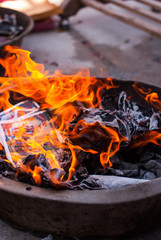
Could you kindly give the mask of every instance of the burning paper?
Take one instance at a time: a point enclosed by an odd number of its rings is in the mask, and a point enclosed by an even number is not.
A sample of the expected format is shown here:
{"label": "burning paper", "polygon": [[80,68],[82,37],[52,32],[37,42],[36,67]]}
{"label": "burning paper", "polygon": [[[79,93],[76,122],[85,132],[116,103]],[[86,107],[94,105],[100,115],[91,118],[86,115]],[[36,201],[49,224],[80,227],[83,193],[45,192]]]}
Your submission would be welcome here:
{"label": "burning paper", "polygon": [[[92,154],[86,149],[93,149],[96,153],[101,151],[105,152],[110,143],[116,145],[117,141],[113,139],[110,134],[115,133],[115,129],[117,129],[123,137],[124,145],[128,145],[132,138],[139,130],[143,131],[147,128],[144,126],[151,126],[151,118],[142,114],[137,106],[133,103],[128,102],[127,97],[124,97],[124,101],[117,107],[123,109],[112,111],[103,109],[97,109],[91,108],[87,109],[81,107],[79,115],[70,122],[70,126],[71,130],[68,136],[68,144],[61,134],[56,128],[52,116],[55,110],[40,110],[39,105],[31,101],[22,102],[7,110],[1,113],[0,130],[1,128],[1,141],[6,153],[7,158],[16,168],[20,168],[22,172],[25,171],[29,173],[36,174],[34,178],[35,182],[41,183],[40,172],[44,180],[57,187],[75,189],[73,188],[85,189],[83,188],[94,189],[99,189],[104,188],[108,189],[121,187],[144,182],[144,180],[123,178],[94,175],[88,176],[87,166],[89,165],[91,170],[94,163],[95,172],[99,167],[99,156],[97,153],[94,161]],[[79,144],[80,147],[75,152],[78,162],[78,166],[75,174],[73,174],[73,180],[62,182],[59,180],[67,174],[65,169],[68,164],[71,165],[72,155],[68,149],[66,149],[69,142],[76,146]],[[120,170],[122,169],[114,171],[112,167],[106,169],[110,175],[113,170],[113,175],[124,176],[124,173]],[[114,165],[116,164],[117,160],[115,155],[111,155],[111,159]],[[138,124],[138,120],[144,122],[144,125],[139,128]],[[126,94],[121,92],[118,101],[120,104],[120,99]],[[94,144],[91,142],[92,138],[95,142],[96,137],[98,139],[98,143],[94,142]],[[72,129],[76,130],[78,134],[76,135],[72,133]],[[129,106],[127,105],[132,104],[129,109],[122,106]],[[87,122],[81,126],[81,120]],[[79,122],[79,127],[78,129],[77,122]],[[56,138],[54,142],[53,137]],[[56,134],[53,136],[53,132]],[[89,159],[91,163],[88,163]]]}
{"label": "burning paper", "polygon": [[35,110],[38,110],[39,106],[39,104],[33,101],[22,101],[24,102],[19,102],[21,103],[16,104],[12,107],[0,113],[0,121],[13,120],[17,121],[19,117],[26,115],[26,114],[35,112]]}
{"label": "burning paper", "polygon": [[52,143],[50,142],[49,135],[53,128],[52,124],[50,122],[50,117],[46,111],[39,110],[39,106],[37,103],[30,101],[26,101],[20,103],[9,109],[8,109],[0,114],[0,118],[1,140],[3,146],[4,146],[7,158],[15,165],[17,162],[17,164],[31,154],[44,153],[44,150],[53,149]]}
{"label": "burning paper", "polygon": [[[0,89],[1,95],[0,97],[1,107],[4,111],[0,113],[1,142],[4,149],[1,150],[0,172],[5,176],[10,176],[14,174],[15,178],[22,181],[43,186],[65,189],[98,189],[124,186],[146,181],[161,176],[161,156],[160,152],[161,142],[161,109],[159,97],[150,90],[147,91],[136,83],[116,81],[110,78],[98,79],[80,73],[76,75],[65,76],[56,71],[55,76],[47,76],[47,74],[42,66],[33,62],[26,51],[8,46],[6,50],[13,54],[2,60],[0,62],[6,69],[6,75],[9,77],[0,78]],[[26,100],[11,107],[10,95],[12,92],[14,100],[21,99]],[[119,185],[117,180],[122,178]],[[129,183],[126,177],[130,177]],[[110,179],[109,175],[115,176]],[[111,182],[116,183],[112,185]]]}

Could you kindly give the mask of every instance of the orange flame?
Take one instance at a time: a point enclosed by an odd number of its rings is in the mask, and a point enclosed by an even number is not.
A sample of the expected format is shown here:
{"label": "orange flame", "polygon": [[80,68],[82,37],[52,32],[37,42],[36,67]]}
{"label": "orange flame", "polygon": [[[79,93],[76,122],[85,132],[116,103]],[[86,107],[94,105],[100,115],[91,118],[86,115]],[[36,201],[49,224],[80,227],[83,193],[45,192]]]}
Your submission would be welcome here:
{"label": "orange flame", "polygon": [[[57,147],[65,148],[71,151],[72,160],[69,172],[68,180],[70,180],[77,166],[78,162],[76,154],[76,150],[86,151],[96,155],[98,151],[94,149],[86,149],[78,145],[75,145],[70,141],[76,134],[78,138],[85,131],[90,131],[93,127],[97,127],[98,123],[90,124],[80,121],[77,124],[85,126],[81,133],[76,133],[77,126],[71,131],[69,128],[69,124],[79,113],[79,104],[82,104],[87,107],[100,107],[101,97],[101,91],[106,88],[108,90],[115,87],[111,78],[108,78],[103,81],[90,76],[88,71],[80,72],[75,75],[63,75],[57,70],[53,75],[49,75],[42,64],[38,64],[31,60],[30,56],[30,52],[20,49],[16,47],[6,46],[5,51],[8,53],[6,59],[0,59],[0,63],[5,69],[5,77],[0,77],[0,109],[4,110],[12,106],[9,100],[11,91],[17,99],[21,98],[19,94],[32,99],[41,104],[41,109],[49,108],[54,109],[54,116],[52,120],[56,127],[50,133],[49,137],[53,144]],[[103,129],[104,133],[98,133],[108,136],[108,148],[100,153],[100,161],[103,167],[112,166],[110,159],[119,149],[122,141],[128,140],[118,134],[117,131],[109,127],[105,127],[100,124],[101,129]],[[59,159],[56,159],[53,153],[49,150],[45,151],[42,147],[41,144],[32,139],[22,140],[21,136],[26,134],[25,133],[23,126],[19,130],[16,137],[20,140],[25,151],[29,151],[29,149],[34,149],[38,152],[44,153],[49,161],[51,168],[60,168]],[[32,174],[34,180],[36,184],[41,184],[41,179],[40,175],[42,168],[35,166],[34,170],[28,165],[25,166],[18,157],[12,156],[13,161],[19,162],[19,166],[22,171]],[[37,128],[36,135],[39,130]]]}
{"label": "orange flame", "polygon": [[156,145],[161,146],[161,133],[160,133],[156,131],[148,131],[139,138],[137,139],[136,137],[135,141],[136,142],[132,144],[131,148],[143,147],[150,143],[154,143]]}
{"label": "orange flame", "polygon": [[[86,103],[89,107],[93,107],[99,104],[100,100],[99,94],[101,90],[106,86],[107,89],[113,88],[114,86],[110,77],[106,79],[106,83],[102,84],[101,80],[96,93],[97,98],[97,103],[94,103],[95,95],[93,91],[89,91],[91,86],[98,82],[95,77],[90,77],[88,71],[84,72],[84,77],[81,72],[75,75],[70,75],[66,76],[57,71],[51,76],[47,76],[48,71],[44,71],[44,66],[41,64],[37,64],[29,58],[30,52],[9,46],[4,49],[10,53],[8,57],[4,59],[0,59],[0,63],[6,70],[5,75],[9,77],[0,78],[0,94],[1,92],[3,97],[7,90],[9,91],[11,90],[33,99],[38,102],[42,103],[44,108],[49,107],[58,108],[69,102],[82,101]],[[7,100],[8,106],[10,104]],[[6,106],[1,106],[4,108]]]}
{"label": "orange flame", "polygon": [[153,91],[149,88],[150,89],[146,89],[140,84],[136,82],[132,85],[136,92],[149,103],[156,108],[160,110],[161,110],[161,100],[159,100],[159,98],[158,93],[154,92],[151,92]]}

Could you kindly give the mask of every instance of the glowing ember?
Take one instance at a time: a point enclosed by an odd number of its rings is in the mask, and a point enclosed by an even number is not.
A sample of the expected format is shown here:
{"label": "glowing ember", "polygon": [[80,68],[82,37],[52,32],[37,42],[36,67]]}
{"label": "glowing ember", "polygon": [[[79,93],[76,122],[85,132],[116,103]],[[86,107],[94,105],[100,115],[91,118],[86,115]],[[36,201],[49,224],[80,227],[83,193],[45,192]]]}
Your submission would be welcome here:
{"label": "glowing ember", "polygon": [[[144,146],[152,142],[156,144],[160,141],[160,133],[156,136],[157,130],[159,129],[160,119],[159,113],[153,113],[149,116],[145,110],[141,111],[138,105],[117,85],[111,78],[99,79],[90,76],[87,69],[82,72],[75,75],[62,75],[58,70],[52,75],[45,71],[43,65],[37,64],[31,60],[29,52],[8,45],[5,49],[7,55],[5,59],[0,59],[0,63],[5,69],[5,76],[0,78],[0,107],[1,111],[0,118],[1,140],[1,152],[5,151],[2,163],[6,162],[15,174],[16,178],[21,179],[31,177],[31,182],[40,185],[48,184],[56,187],[73,188],[81,183],[80,189],[84,185],[94,184],[94,188],[102,187],[96,181],[89,179],[86,183],[81,180],[88,178],[88,172],[95,173],[99,168],[103,172],[112,171],[112,166],[118,161],[113,161],[116,157],[121,147],[124,148],[131,143],[130,148],[133,149],[137,147]],[[160,102],[157,93],[152,93],[151,90],[147,91],[136,83],[133,86],[138,94],[146,99],[147,102],[160,110]],[[156,130],[147,133],[148,130]],[[147,140],[145,143],[144,139],[144,135]],[[117,97],[117,104],[114,102]],[[136,138],[136,143],[132,143]]]}

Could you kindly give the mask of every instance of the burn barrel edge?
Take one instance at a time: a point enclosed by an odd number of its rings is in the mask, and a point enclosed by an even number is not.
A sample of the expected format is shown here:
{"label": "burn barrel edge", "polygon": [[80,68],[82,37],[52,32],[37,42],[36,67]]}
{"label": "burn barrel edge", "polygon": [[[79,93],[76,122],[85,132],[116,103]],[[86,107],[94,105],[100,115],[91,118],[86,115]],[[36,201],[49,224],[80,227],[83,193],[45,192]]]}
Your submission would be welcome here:
{"label": "burn barrel edge", "polygon": [[[112,236],[112,237],[125,235],[145,231],[161,222],[161,188],[159,187],[161,180],[160,178],[144,183],[127,187],[117,190],[73,191],[67,190],[64,192],[62,191],[58,193],[54,190],[44,189],[37,187],[32,187],[31,191],[27,191],[26,188],[27,184],[20,183],[3,177],[1,178],[0,191],[0,216],[4,219],[31,231],[61,235],[71,237],[75,236],[80,237],[98,236],[103,237]],[[57,194],[59,198],[57,200],[55,194]],[[80,196],[82,194],[81,198],[85,201],[81,201]],[[117,200],[114,202],[114,198]],[[106,204],[106,199],[108,200]],[[122,202],[120,199],[121,196]]]}

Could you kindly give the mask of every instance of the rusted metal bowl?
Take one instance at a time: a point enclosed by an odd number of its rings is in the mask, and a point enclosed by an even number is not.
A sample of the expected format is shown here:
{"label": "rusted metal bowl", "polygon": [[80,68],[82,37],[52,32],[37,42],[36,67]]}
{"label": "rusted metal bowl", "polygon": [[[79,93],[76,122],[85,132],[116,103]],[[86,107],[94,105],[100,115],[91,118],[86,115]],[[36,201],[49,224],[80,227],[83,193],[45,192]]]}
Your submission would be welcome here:
{"label": "rusted metal bowl", "polygon": [[23,38],[25,36],[32,30],[34,24],[32,18],[21,12],[19,12],[15,10],[0,7],[0,16],[3,16],[5,14],[15,14],[17,18],[17,24],[23,26],[24,30],[18,35],[12,39],[7,40],[1,43],[0,44],[0,51],[5,45],[9,45],[20,46]]}
{"label": "rusted metal bowl", "polygon": [[[143,232],[156,226],[161,224],[161,178],[156,179],[135,185],[131,186],[122,187],[118,189],[108,190],[83,190],[85,191],[59,190],[47,189],[29,185],[2,177],[0,180],[0,216],[4,219],[24,228],[36,232],[56,234],[71,237],[117,237],[131,235]],[[128,86],[132,84],[132,81],[117,81],[122,87],[128,89]],[[151,85],[151,89],[161,94],[161,89]],[[141,84],[145,87],[150,87],[146,84]]]}

